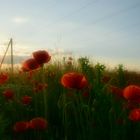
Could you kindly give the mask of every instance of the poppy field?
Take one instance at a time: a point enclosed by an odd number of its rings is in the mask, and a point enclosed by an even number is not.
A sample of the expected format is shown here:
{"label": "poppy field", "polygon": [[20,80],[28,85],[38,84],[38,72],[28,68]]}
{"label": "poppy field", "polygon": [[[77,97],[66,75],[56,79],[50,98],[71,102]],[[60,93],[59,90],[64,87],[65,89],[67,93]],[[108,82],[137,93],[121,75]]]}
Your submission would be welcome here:
{"label": "poppy field", "polygon": [[105,65],[98,63],[94,65],[89,60],[87,57],[82,57],[75,60],[72,57],[64,58],[62,62],[58,61],[52,62],[52,57],[46,50],[40,50],[32,53],[32,57],[24,61],[21,68],[17,69],[13,72],[9,69],[4,70],[0,72],[0,136],[1,140],[102,140],[136,140],[140,135],[140,73],[136,72],[131,72],[127,70],[121,65],[110,71],[107,69]]}

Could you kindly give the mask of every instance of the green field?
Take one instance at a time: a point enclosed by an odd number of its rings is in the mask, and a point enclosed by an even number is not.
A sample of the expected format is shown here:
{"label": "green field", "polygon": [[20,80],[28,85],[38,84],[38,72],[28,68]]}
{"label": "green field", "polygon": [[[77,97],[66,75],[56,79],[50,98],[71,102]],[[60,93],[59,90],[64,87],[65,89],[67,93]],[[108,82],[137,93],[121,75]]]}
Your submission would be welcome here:
{"label": "green field", "polygon": [[[12,72],[11,69],[6,69],[1,71],[0,78],[0,136],[1,140],[132,140],[136,140],[140,135],[140,73],[131,71],[124,69],[123,65],[116,66],[113,70],[108,70],[105,65],[99,63],[95,64],[91,63],[87,57],[82,57],[75,60],[72,58],[66,58],[62,61],[51,62],[50,57],[46,62],[44,61],[38,65],[31,64],[29,68],[24,62],[22,69],[17,69]],[[46,58],[41,56],[41,60]],[[123,91],[128,88],[126,92]]]}

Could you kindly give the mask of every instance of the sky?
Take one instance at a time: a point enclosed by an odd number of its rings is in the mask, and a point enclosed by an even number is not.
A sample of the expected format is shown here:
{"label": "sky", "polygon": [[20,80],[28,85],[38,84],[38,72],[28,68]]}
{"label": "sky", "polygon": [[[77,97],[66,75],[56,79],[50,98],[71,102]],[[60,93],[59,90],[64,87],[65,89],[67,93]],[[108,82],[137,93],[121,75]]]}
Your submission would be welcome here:
{"label": "sky", "polygon": [[0,0],[0,56],[4,53],[9,40],[13,38],[14,56],[31,56],[32,52],[38,50],[47,50],[53,55],[57,53],[62,54],[67,54],[77,56],[87,56],[94,60],[111,66],[115,66],[119,64],[123,64],[127,68],[136,70],[140,70],[140,0]]}

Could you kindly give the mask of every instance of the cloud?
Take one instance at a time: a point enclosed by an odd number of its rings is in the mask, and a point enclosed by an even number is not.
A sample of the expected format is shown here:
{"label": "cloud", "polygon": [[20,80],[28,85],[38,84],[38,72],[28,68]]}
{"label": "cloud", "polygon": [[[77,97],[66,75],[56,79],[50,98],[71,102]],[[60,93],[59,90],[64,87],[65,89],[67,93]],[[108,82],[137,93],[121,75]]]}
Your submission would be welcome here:
{"label": "cloud", "polygon": [[27,23],[28,22],[28,18],[17,16],[18,17],[13,17],[12,20],[12,22],[19,24]]}

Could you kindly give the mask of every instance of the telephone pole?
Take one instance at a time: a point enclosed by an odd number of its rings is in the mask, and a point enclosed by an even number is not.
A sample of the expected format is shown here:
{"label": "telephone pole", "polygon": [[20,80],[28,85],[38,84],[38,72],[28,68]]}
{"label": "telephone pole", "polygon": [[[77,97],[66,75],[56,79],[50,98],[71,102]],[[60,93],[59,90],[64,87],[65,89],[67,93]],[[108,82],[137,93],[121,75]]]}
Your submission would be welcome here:
{"label": "telephone pole", "polygon": [[11,50],[11,55],[10,53],[11,57],[11,71],[13,74],[14,67],[13,54],[13,39],[11,38],[8,44],[5,52],[3,57],[2,58],[0,65],[0,70],[1,68],[3,63],[9,48],[10,46]]}
{"label": "telephone pole", "polygon": [[11,37],[10,41],[11,47],[11,68],[12,74],[14,69],[13,56],[13,39]]}

